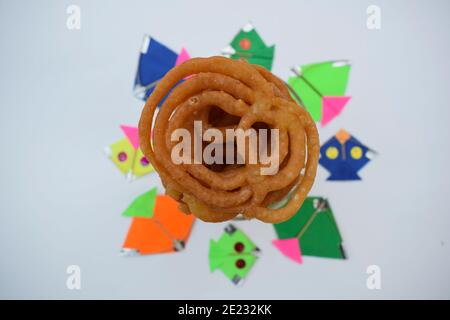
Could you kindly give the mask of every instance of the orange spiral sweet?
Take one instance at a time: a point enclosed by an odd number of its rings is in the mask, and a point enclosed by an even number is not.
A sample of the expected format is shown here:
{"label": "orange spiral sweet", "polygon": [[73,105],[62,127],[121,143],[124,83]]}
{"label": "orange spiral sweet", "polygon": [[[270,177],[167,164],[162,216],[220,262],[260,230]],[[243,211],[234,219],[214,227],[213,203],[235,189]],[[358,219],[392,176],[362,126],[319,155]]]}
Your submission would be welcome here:
{"label": "orange spiral sweet", "polygon": [[[284,82],[262,67],[222,57],[193,58],[169,71],[158,84],[146,103],[142,112],[139,124],[141,147],[145,155],[159,174],[167,193],[180,203],[180,209],[208,222],[219,222],[229,220],[240,214],[249,219],[254,218],[270,223],[279,223],[292,217],[300,207],[312,186],[316,172],[320,148],[317,130],[314,122],[307,111],[293,101]],[[204,130],[214,128],[222,132],[230,128],[243,130],[262,127],[279,130],[279,150],[278,159],[281,164],[277,173],[272,175],[262,175],[260,170],[264,165],[260,163],[251,164],[246,157],[244,165],[209,165],[205,163],[177,164],[172,161],[171,152],[174,145],[171,136],[175,129],[183,128],[192,133],[194,121],[202,121]],[[286,204],[280,208],[275,209],[273,204],[283,199],[287,199]],[[164,97],[166,97],[154,121],[155,110]],[[153,144],[150,140],[153,131]]]}

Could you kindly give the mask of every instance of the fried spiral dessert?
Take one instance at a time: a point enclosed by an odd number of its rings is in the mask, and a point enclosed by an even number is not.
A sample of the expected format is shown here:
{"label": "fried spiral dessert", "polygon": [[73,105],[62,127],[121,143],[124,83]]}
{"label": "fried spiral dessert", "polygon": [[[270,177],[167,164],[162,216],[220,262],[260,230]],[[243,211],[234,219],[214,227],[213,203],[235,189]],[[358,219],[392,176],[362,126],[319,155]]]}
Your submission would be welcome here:
{"label": "fried spiral dessert", "polygon": [[[247,219],[255,218],[268,223],[280,223],[292,217],[300,207],[312,186],[315,176],[318,162],[320,145],[316,125],[306,110],[294,102],[284,82],[262,67],[223,57],[211,57],[207,58],[193,58],[170,70],[160,81],[144,106],[139,123],[139,129],[141,148],[158,173],[166,189],[166,193],[179,202],[181,211],[191,213],[206,222],[220,222],[232,219],[241,213]],[[171,139],[175,130],[182,128],[196,135],[194,122],[202,121],[204,131],[212,128],[224,133],[228,129],[278,129],[279,135],[276,159],[280,162],[276,174],[261,175],[261,168],[265,167],[266,163],[251,163],[248,156],[244,156],[243,164],[208,164],[204,161],[189,163],[175,163],[171,156],[175,143]],[[154,116],[157,106],[164,99],[155,120]],[[218,143],[237,143],[226,139]],[[202,141],[202,151],[209,145]],[[249,150],[247,141],[245,150]]]}

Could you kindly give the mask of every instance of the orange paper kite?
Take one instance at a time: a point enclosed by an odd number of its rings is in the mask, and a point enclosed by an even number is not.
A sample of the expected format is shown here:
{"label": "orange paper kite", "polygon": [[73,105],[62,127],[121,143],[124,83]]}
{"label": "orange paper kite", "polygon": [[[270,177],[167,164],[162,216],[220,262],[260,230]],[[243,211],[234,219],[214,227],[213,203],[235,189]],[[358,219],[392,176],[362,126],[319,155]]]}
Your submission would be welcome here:
{"label": "orange paper kite", "polygon": [[148,254],[173,252],[183,250],[185,246],[195,219],[193,215],[187,215],[178,209],[178,203],[167,195],[157,195],[156,202],[153,216],[150,218],[134,217],[123,246],[123,252],[131,252],[139,254]]}

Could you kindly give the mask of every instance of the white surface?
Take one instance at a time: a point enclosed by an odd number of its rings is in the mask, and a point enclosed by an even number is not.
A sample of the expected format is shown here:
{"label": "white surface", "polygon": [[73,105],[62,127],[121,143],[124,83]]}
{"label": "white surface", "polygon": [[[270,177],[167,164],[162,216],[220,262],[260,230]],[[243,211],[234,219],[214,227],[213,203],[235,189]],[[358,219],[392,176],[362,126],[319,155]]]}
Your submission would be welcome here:
{"label": "white surface", "polygon": [[[0,89],[1,200],[0,205],[0,298],[405,298],[450,298],[450,214],[447,203],[450,188],[449,177],[449,58],[450,2],[441,1],[220,1],[147,1],[0,1]],[[286,79],[291,66],[329,59],[349,58],[353,64],[348,91],[353,97],[342,116],[320,131],[323,142],[343,127],[381,154],[361,171],[363,182],[339,183],[325,182],[327,172],[320,167],[313,194],[329,197],[344,239],[349,260],[339,261],[306,257],[304,265],[299,266],[282,257],[270,243],[275,236],[273,226],[251,221],[238,223],[263,251],[262,255],[243,287],[234,288],[219,271],[210,275],[207,262],[208,240],[220,236],[223,224],[196,223],[187,250],[180,254],[126,258],[118,255],[130,221],[120,215],[133,198],[157,182],[157,177],[147,177],[129,184],[103,155],[102,148],[121,137],[120,125],[137,123],[143,103],[132,96],[132,84],[143,34],[149,33],[175,50],[185,46],[194,57],[214,55],[227,45],[239,28],[250,19],[268,44],[277,43],[274,73]],[[366,7],[371,4],[380,5],[382,12],[382,30],[372,32],[366,28]],[[66,266],[78,264],[83,272],[80,292],[66,289]],[[366,288],[366,267],[373,264],[381,266],[382,290],[371,291]],[[81,31],[69,31],[66,27],[66,9],[71,3],[81,7]]]}

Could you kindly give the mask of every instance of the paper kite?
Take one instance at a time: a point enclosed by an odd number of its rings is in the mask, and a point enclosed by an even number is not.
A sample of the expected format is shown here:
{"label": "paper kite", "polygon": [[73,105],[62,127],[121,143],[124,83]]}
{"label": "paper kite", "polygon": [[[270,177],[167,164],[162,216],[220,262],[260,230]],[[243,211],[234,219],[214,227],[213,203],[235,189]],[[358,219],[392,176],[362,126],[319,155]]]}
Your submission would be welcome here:
{"label": "paper kite", "polygon": [[224,55],[236,60],[243,59],[247,61],[251,64],[255,64],[260,65],[271,71],[274,55],[275,45],[268,47],[264,42],[255,29],[249,22],[240,31],[232,40],[229,46],[228,46],[222,50]]}
{"label": "paper kite", "polygon": [[138,128],[136,127],[121,125],[121,129],[126,137],[105,148],[105,152],[121,172],[127,176],[127,179],[131,181],[138,177],[145,175],[154,171],[154,169],[143,153],[139,146],[139,139]]}
{"label": "paper kite", "polygon": [[125,216],[132,216],[132,222],[125,240],[122,251],[125,255],[139,255],[175,252],[183,250],[185,247],[195,219],[193,215],[186,215],[178,209],[178,203],[167,195],[156,195],[156,188],[155,188],[137,198],[133,203],[123,214]]}
{"label": "paper kite", "polygon": [[137,71],[134,84],[134,95],[138,98],[146,101],[147,99],[153,91],[157,84],[166,73],[175,66],[180,64],[191,58],[184,47],[179,54],[178,54],[153,38],[145,34],[139,58]]}
{"label": "paper kite", "polygon": [[219,268],[225,275],[229,279],[236,285],[241,284],[257,260],[257,254],[261,251],[257,247],[243,232],[230,224],[225,228],[224,232],[218,241],[210,240],[209,259],[209,264],[211,272],[212,272]]}
{"label": "paper kite", "polygon": [[309,64],[293,69],[294,75],[288,79],[288,83],[294,91],[293,96],[303,104],[312,117],[316,122],[320,121],[321,125],[324,126],[341,113],[351,97],[345,96],[351,65],[346,61],[330,61],[319,63]]}
{"label": "paper kite", "polygon": [[357,172],[364,167],[371,159],[375,153],[375,152],[364,145],[346,131],[342,129],[336,133],[336,135],[323,144],[320,149],[320,157],[319,162],[324,168],[330,172],[330,176],[326,179],[331,181],[354,180],[361,180],[361,179]]}
{"label": "paper kite", "polygon": [[345,259],[345,255],[342,246],[342,239],[327,200],[320,197],[307,197],[299,211],[289,220],[279,224],[274,224],[278,239],[272,241],[274,245],[283,255],[300,264],[302,263],[302,256],[311,256],[341,259]]}

